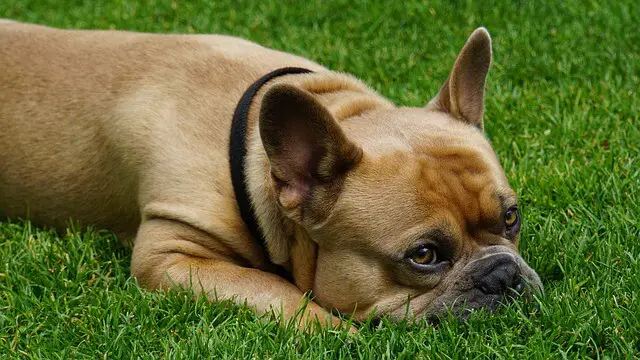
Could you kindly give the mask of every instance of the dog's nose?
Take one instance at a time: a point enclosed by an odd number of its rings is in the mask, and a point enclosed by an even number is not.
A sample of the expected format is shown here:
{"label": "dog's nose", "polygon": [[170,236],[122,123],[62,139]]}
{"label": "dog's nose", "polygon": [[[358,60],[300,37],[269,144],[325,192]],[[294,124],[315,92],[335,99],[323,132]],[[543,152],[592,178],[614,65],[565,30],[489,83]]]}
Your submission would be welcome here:
{"label": "dog's nose", "polygon": [[524,283],[521,275],[520,268],[516,261],[510,256],[498,256],[490,262],[487,266],[483,276],[479,278],[476,286],[485,294],[497,295],[509,293],[511,295],[521,294],[524,289]]}

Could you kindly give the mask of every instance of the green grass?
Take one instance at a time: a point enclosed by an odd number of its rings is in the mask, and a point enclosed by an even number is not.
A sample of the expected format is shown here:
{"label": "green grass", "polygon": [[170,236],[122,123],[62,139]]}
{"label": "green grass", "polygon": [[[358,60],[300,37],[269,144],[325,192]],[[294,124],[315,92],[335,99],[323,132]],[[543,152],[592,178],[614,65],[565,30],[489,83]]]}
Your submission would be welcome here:
{"label": "green grass", "polygon": [[252,1],[181,2],[120,0],[114,2],[54,0],[5,0],[0,3],[0,16],[68,28],[113,28],[155,32],[233,34],[317,60],[335,70],[353,73],[401,105],[423,105],[433,96],[446,77],[458,50],[475,27],[486,26],[494,37],[494,62],[488,85],[485,126],[512,184],[519,194],[525,221],[520,247],[526,260],[539,272],[547,290],[538,307],[512,305],[496,315],[479,314],[462,324],[450,319],[437,328],[387,323],[363,328],[356,337],[330,330],[306,335],[257,318],[245,308],[191,299],[187,293],[162,294],[141,290],[129,276],[130,255],[107,231],[71,230],[57,234],[14,219],[0,223],[0,358],[287,358],[353,357],[358,358],[507,358],[631,358],[640,356],[640,121],[639,116],[640,6],[636,0],[612,1],[503,2],[475,1],[390,3],[354,1],[272,3]]}

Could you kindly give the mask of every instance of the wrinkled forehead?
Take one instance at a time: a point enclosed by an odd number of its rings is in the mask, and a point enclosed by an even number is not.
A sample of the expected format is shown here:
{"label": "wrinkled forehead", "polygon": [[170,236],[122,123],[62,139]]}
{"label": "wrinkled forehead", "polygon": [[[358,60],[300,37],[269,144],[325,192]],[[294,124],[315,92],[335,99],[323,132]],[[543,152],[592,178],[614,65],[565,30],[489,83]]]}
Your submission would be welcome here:
{"label": "wrinkled forehead", "polygon": [[507,183],[504,173],[492,151],[485,151],[476,147],[463,144],[424,147],[413,159],[416,173],[411,176],[413,183],[418,195],[418,201],[431,209],[446,213],[459,224],[468,228],[486,225],[499,221],[502,212],[510,206],[515,205],[515,195]]}
{"label": "wrinkled forehead", "polygon": [[[441,115],[434,114],[428,117],[412,110],[385,118],[386,131],[382,128],[373,131],[370,126],[357,136],[365,154],[361,163],[345,183],[345,190],[336,210],[350,212],[336,218],[353,220],[352,226],[375,224],[375,233],[389,233],[404,229],[433,226],[443,222],[461,229],[498,222],[504,209],[515,204],[515,195],[507,183],[504,173],[489,143],[481,131]],[[416,125],[420,120],[426,123]]]}
{"label": "wrinkled forehead", "polygon": [[457,120],[444,113],[436,111],[429,111],[424,108],[411,108],[406,107],[375,111],[356,117],[352,118],[340,123],[347,137],[357,143],[368,155],[379,156],[387,155],[395,151],[418,153],[427,151],[431,148],[441,148],[447,146],[462,145],[477,151],[485,152],[495,158],[490,145],[481,130]]}
{"label": "wrinkled forehead", "polygon": [[363,148],[365,154],[372,160],[379,159],[377,166],[396,157],[409,157],[420,162],[421,168],[431,168],[450,169],[456,172],[482,173],[491,178],[497,184],[508,187],[502,168],[490,144],[482,130],[457,120],[444,113],[436,111],[429,111],[423,108],[396,108],[372,113],[341,123],[347,136]]}

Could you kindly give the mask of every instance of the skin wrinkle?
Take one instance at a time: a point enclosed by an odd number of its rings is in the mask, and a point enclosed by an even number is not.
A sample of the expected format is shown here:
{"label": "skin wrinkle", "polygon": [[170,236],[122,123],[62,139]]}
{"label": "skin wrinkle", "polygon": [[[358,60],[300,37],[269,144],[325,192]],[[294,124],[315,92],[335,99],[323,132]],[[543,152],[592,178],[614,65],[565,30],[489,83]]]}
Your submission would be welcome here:
{"label": "skin wrinkle", "polygon": [[487,176],[488,167],[484,165],[482,159],[476,154],[468,150],[457,147],[452,149],[441,149],[425,154],[423,158],[419,159],[421,170],[419,181],[423,185],[416,188],[424,191],[422,195],[427,203],[431,203],[451,211],[456,210],[454,215],[458,223],[469,224],[475,226],[485,219],[492,217],[494,213],[487,209],[483,209],[482,204],[483,200],[480,195],[484,192],[487,187],[491,188],[490,180],[492,176]]}

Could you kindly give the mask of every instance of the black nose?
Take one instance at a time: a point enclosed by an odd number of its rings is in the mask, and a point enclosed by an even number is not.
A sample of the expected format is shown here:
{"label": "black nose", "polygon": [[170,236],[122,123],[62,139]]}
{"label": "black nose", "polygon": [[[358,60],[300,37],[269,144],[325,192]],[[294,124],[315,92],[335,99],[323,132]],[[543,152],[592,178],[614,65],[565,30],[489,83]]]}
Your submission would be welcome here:
{"label": "black nose", "polygon": [[[476,283],[476,287],[486,294],[497,295],[508,293],[512,295],[520,294],[524,289],[524,284],[520,272],[520,268],[512,256],[505,254],[497,254],[486,259],[484,275],[480,276]],[[516,294],[512,294],[515,290]]]}

